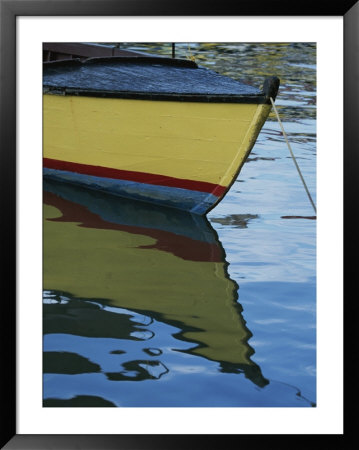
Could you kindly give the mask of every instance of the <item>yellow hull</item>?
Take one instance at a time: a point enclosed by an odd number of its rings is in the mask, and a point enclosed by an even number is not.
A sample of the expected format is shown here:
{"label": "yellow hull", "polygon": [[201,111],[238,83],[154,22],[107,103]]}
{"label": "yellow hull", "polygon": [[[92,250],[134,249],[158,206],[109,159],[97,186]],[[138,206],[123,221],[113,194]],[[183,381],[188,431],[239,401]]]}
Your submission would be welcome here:
{"label": "yellow hull", "polygon": [[[145,201],[143,184],[158,185],[152,200],[165,204],[198,213],[205,212],[220,200],[236,178],[254,144],[271,108],[268,104],[215,103],[136,100],[127,99],[45,94],[43,98],[44,118],[44,167],[49,169],[50,175],[61,170],[69,180],[95,185],[105,190],[110,178],[116,177],[131,183],[132,191],[128,190],[124,194],[131,197],[131,191]],[[190,207],[185,202],[189,197],[194,197]],[[165,201],[167,197],[175,199],[172,204]],[[97,177],[89,181],[89,175]],[[104,176],[108,180],[103,183]],[[196,209],[199,203],[203,204]]]}
{"label": "yellow hull", "polygon": [[44,157],[48,158],[104,167],[163,175],[197,181],[202,181],[227,186],[231,184],[234,177],[245,160],[270,110],[270,105],[203,103],[134,100],[106,98],[44,95]]}

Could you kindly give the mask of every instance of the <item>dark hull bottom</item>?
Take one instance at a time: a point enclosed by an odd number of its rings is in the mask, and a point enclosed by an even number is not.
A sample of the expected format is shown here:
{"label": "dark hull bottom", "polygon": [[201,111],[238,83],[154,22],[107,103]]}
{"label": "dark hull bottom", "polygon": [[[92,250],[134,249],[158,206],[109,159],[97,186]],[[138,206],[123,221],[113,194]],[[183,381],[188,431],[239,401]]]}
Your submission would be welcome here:
{"label": "dark hull bottom", "polygon": [[218,202],[219,198],[215,195],[209,193],[180,188],[155,185],[131,181],[107,178],[81,174],[73,172],[44,168],[43,172],[44,178],[56,180],[84,186],[123,197],[146,202],[190,212],[194,214],[204,215],[209,210]]}

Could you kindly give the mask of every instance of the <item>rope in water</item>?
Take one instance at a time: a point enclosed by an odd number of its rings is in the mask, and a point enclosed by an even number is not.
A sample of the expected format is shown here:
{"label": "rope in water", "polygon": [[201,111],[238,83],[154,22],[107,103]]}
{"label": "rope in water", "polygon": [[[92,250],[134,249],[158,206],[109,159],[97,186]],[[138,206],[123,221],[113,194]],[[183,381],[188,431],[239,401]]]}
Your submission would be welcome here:
{"label": "rope in water", "polygon": [[271,102],[278,121],[282,131],[282,133],[285,139],[291,155],[294,163],[296,167],[303,184],[308,196],[311,203],[316,214],[316,207],[311,196],[300,169],[292,150],[283,126],[276,108],[272,97],[270,97]]}

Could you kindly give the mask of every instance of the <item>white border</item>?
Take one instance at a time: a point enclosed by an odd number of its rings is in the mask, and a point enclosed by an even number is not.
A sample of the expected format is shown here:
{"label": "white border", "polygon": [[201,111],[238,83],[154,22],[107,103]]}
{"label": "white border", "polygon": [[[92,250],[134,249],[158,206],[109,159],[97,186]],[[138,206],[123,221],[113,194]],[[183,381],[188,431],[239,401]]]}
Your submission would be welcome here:
{"label": "white border", "polygon": [[[342,377],[342,207],[342,147],[343,25],[342,17],[263,17],[185,18],[153,17],[17,17],[18,102],[17,106],[18,168],[18,248],[17,261],[18,273],[17,324],[18,372],[17,433],[24,434],[158,434],[164,433],[195,434],[263,434],[343,434]],[[42,408],[42,301],[42,176],[41,167],[42,125],[41,46],[43,41],[98,42],[302,42],[317,42],[318,58],[318,185],[317,195],[318,215],[318,392],[316,408],[219,408],[159,408],[151,411],[147,408]]]}

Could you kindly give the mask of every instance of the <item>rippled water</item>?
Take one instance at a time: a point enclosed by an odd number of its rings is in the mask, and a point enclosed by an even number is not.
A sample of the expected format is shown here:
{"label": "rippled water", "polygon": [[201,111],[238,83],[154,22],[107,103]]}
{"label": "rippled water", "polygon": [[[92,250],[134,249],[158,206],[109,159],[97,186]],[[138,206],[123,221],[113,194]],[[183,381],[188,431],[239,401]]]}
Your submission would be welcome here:
{"label": "rippled water", "polygon": [[[204,218],[148,206],[53,182],[44,182],[44,406],[228,406],[247,407],[276,406],[311,407],[316,403],[316,229],[315,215],[295,168],[275,117],[272,112],[237,180],[222,202]],[[176,44],[177,57],[194,57],[198,63],[258,87],[266,75],[277,75],[282,81],[276,103],[293,150],[314,201],[316,190],[316,52],[314,44],[184,44]],[[163,44],[127,44],[122,47],[171,55],[171,46]]]}

